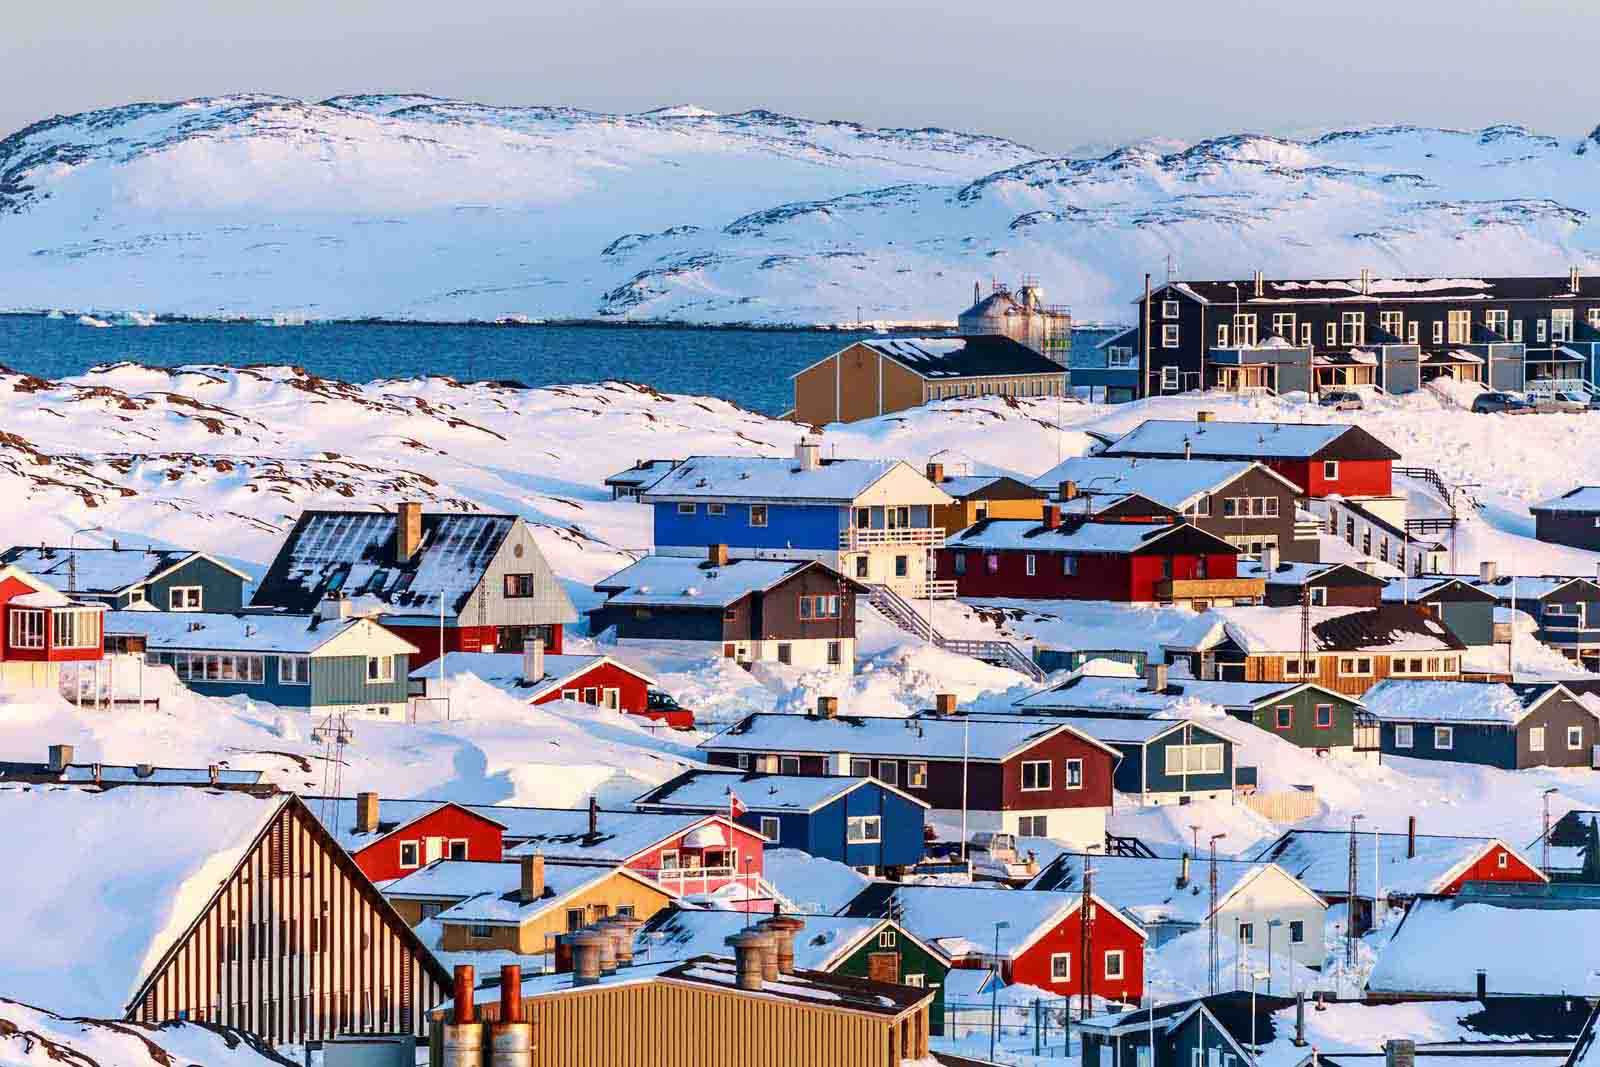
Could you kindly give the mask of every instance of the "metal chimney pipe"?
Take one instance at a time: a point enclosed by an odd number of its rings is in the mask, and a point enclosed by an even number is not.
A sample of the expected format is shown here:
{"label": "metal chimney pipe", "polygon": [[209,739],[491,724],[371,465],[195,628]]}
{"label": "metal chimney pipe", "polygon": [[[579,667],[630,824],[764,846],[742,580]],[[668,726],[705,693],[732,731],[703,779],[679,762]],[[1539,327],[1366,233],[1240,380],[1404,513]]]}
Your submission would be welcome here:
{"label": "metal chimney pipe", "polygon": [[734,949],[737,988],[747,991],[761,991],[764,982],[763,955],[772,942],[770,934],[752,929],[728,936],[724,943]]}
{"label": "metal chimney pipe", "polygon": [[462,964],[454,968],[454,993],[451,1020],[443,1025],[441,1039],[442,1067],[483,1067],[483,1029],[475,1020],[476,1015],[474,1002],[475,974],[473,966]]}
{"label": "metal chimney pipe", "polygon": [[520,965],[508,964],[501,967],[499,1019],[490,1026],[490,1067],[531,1067],[533,1058],[532,1025],[523,1019],[522,1009]]}
{"label": "metal chimney pipe", "polygon": [[1416,857],[1416,841],[1417,817],[1413,814],[1408,817],[1407,846],[1407,859],[1413,859]]}

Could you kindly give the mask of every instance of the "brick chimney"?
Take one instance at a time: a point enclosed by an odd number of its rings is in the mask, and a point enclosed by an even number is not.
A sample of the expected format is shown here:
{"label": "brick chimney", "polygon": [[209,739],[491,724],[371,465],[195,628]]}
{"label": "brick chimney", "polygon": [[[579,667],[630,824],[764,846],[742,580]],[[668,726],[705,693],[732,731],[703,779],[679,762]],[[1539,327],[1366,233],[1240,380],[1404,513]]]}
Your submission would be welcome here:
{"label": "brick chimney", "polygon": [[834,696],[819,696],[817,700],[816,713],[817,718],[834,719],[838,717],[838,698]]}
{"label": "brick chimney", "polygon": [[407,501],[399,504],[397,510],[396,539],[396,563],[402,563],[410,559],[418,550],[422,536],[422,512],[420,503]]}
{"label": "brick chimney", "polygon": [[958,707],[958,700],[956,695],[952,693],[938,693],[935,699],[935,711],[937,715],[942,717],[955,715]]}
{"label": "brick chimney", "polygon": [[545,888],[545,859],[540,851],[521,856],[520,869],[521,878],[518,893],[518,900],[523,903],[529,903],[538,900],[543,896]]}
{"label": "brick chimney", "polygon": [[379,795],[375,792],[362,792],[357,794],[356,803],[356,829],[358,833],[373,833],[377,831],[379,823]]}
{"label": "brick chimney", "polygon": [[929,481],[937,485],[944,480],[944,467],[942,463],[931,462],[926,465],[926,476]]}
{"label": "brick chimney", "polygon": [[1059,496],[1062,501],[1068,501],[1074,499],[1078,496],[1078,488],[1076,480],[1064,480],[1059,483]]}
{"label": "brick chimney", "polygon": [[1061,509],[1058,504],[1048,503],[1043,506],[1042,524],[1045,529],[1058,529],[1061,524]]}
{"label": "brick chimney", "polygon": [[707,556],[708,562],[715,566],[724,567],[729,564],[729,546],[725,544],[713,544],[708,546]]}
{"label": "brick chimney", "polygon": [[1168,665],[1164,663],[1150,662],[1146,664],[1146,681],[1148,690],[1155,693],[1163,693],[1168,686]]}
{"label": "brick chimney", "polygon": [[74,746],[69,744],[56,744],[48,747],[49,768],[54,771],[64,770],[74,760]]}

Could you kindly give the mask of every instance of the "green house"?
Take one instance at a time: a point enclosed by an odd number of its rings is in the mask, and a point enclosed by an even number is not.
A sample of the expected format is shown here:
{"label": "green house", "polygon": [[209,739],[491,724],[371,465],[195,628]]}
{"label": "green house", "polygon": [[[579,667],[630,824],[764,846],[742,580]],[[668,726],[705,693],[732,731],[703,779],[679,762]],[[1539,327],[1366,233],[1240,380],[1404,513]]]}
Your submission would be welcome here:
{"label": "green house", "polygon": [[[1253,725],[1299,747],[1320,750],[1376,751],[1378,745],[1377,726],[1359,698],[1335,692],[1312,683],[1281,685],[1274,691],[1252,696],[1248,702],[1226,707],[1230,716]],[[1238,683],[1261,689],[1263,683]]]}
{"label": "green house", "polygon": [[[929,1031],[936,1036],[944,1032],[944,983],[952,962],[943,953],[913,936],[893,919],[798,915],[805,924],[794,939],[796,968],[935,990],[930,1009]],[[639,930],[635,945],[636,960],[654,962],[708,955],[725,956],[731,953],[725,942],[727,938],[763,916],[720,910],[703,910],[674,906],[657,913]]]}

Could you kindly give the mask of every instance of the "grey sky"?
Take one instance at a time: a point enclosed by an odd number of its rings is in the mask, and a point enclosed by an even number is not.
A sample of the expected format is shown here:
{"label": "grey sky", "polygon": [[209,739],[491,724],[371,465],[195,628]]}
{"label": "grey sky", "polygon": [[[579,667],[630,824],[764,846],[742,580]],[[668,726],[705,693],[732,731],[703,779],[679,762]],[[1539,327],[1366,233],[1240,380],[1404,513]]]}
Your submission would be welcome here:
{"label": "grey sky", "polygon": [[403,89],[498,103],[569,105],[613,112],[688,102],[724,111],[755,107],[877,125],[954,127],[1011,137],[1048,151],[1156,135],[1191,139],[1236,131],[1288,132],[1336,124],[1391,121],[1473,127],[1512,121],[1561,136],[1586,133],[1600,121],[1592,64],[1600,42],[1600,7],[1590,0],[1205,0],[1201,2],[902,0],[813,0],[775,5],[765,0],[599,0],[585,5],[566,0],[273,0],[70,0],[7,4],[0,44],[0,134],[47,116],[128,102],[256,90],[314,99],[345,92]]}

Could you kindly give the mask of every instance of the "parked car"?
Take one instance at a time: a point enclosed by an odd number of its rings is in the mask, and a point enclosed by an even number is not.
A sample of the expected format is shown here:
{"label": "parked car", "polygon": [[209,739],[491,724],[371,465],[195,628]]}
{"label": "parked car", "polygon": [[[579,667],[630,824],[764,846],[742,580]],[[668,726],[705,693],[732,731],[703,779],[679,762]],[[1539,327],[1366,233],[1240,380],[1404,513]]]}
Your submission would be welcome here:
{"label": "parked car", "polygon": [[1539,409],[1560,412],[1582,412],[1589,409],[1589,399],[1583,394],[1573,391],[1559,391],[1540,398]]}
{"label": "parked car", "polygon": [[1528,406],[1523,401],[1511,394],[1503,392],[1483,392],[1473,399],[1471,410],[1475,413],[1517,413],[1529,410]]}
{"label": "parked car", "polygon": [[1332,408],[1339,411],[1352,410],[1362,410],[1364,406],[1361,396],[1357,392],[1346,390],[1333,390],[1321,394],[1318,402],[1320,406]]}
{"label": "parked car", "polygon": [[646,708],[644,716],[675,729],[690,730],[696,725],[693,711],[682,707],[668,692],[653,688],[648,691]]}

